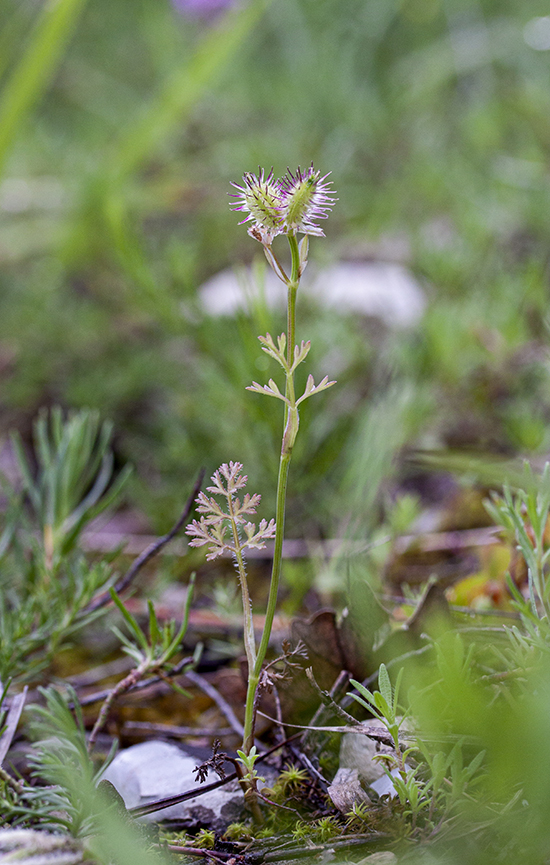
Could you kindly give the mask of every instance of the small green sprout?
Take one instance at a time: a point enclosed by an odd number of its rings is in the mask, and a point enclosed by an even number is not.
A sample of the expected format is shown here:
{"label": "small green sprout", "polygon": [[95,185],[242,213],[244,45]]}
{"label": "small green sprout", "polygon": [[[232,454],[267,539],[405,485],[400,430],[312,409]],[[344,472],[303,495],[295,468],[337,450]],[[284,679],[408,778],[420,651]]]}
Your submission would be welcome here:
{"label": "small green sprout", "polygon": [[298,768],[294,763],[287,763],[284,770],[280,774],[277,780],[276,786],[281,789],[284,794],[297,791],[307,781],[308,773],[303,769]]}
{"label": "small green sprout", "polygon": [[253,840],[253,836],[250,831],[250,829],[245,823],[239,822],[234,822],[228,826],[224,834],[224,838],[227,840],[236,841],[246,841]]}
{"label": "small green sprout", "polygon": [[243,750],[237,750],[238,761],[246,771],[242,779],[255,785],[259,781],[265,783],[265,778],[259,775],[255,767],[255,763],[259,756],[255,744],[247,755]]}
{"label": "small green sprout", "polygon": [[346,820],[346,828],[354,830],[357,830],[364,827],[364,824],[370,820],[370,816],[371,807],[370,803],[364,802],[356,802],[350,811],[345,814]]}
{"label": "small green sprout", "polygon": [[342,828],[335,819],[336,818],[330,816],[328,817],[324,817],[317,821],[316,828],[316,836],[320,842],[326,842],[342,834]]}
{"label": "small green sprout", "polygon": [[[139,681],[151,674],[162,674],[170,671],[169,662],[180,649],[187,630],[195,579],[194,572],[190,578],[181,624],[178,629],[174,620],[160,626],[152,602],[148,602],[149,619],[147,635],[135,618],[125,607],[112,587],[110,591],[112,600],[122,615],[131,638],[126,637],[118,628],[112,627],[123,645],[123,650],[136,662],[136,667],[113,688],[104,701],[88,740],[88,748],[91,753],[98,735],[105,723],[111,707],[116,698],[136,686]],[[185,696],[190,696],[175,682],[171,686]],[[189,666],[199,658],[195,655],[189,662]]]}
{"label": "small green sprout", "polygon": [[304,821],[298,821],[292,833],[294,840],[298,842],[302,842],[311,839],[314,833],[311,823],[308,823]]}
{"label": "small green sprout", "polygon": [[294,840],[298,842],[302,842],[314,840],[321,842],[326,842],[342,834],[342,827],[331,815],[320,819],[309,822],[303,821],[298,821],[292,833]]}
{"label": "small green sprout", "polygon": [[211,849],[215,846],[216,838],[215,831],[202,828],[197,835],[194,842],[193,846],[197,847],[201,849]]}
{"label": "small green sprout", "polygon": [[258,832],[255,833],[255,837],[258,839],[267,838],[273,837],[275,834],[275,830],[271,827],[266,826],[261,828]]}

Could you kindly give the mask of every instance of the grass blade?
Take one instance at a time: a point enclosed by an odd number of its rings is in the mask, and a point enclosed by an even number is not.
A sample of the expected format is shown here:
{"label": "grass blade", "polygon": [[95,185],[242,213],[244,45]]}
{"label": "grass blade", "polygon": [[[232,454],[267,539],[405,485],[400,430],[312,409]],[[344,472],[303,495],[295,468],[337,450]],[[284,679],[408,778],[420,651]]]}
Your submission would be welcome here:
{"label": "grass blade", "polygon": [[185,118],[203,95],[205,90],[234,54],[266,8],[263,0],[256,0],[242,9],[228,12],[219,25],[207,33],[190,61],[178,69],[167,80],[158,96],[144,111],[143,115],[123,136],[119,143],[108,174],[117,178],[129,174],[154,152],[156,148]]}
{"label": "grass blade", "polygon": [[18,131],[31,109],[48,87],[50,81],[62,56],[66,45],[74,29],[80,13],[84,7],[86,0],[49,0],[45,5],[21,59],[15,68],[5,87],[0,103],[0,175],[2,174],[11,147],[14,143]]}

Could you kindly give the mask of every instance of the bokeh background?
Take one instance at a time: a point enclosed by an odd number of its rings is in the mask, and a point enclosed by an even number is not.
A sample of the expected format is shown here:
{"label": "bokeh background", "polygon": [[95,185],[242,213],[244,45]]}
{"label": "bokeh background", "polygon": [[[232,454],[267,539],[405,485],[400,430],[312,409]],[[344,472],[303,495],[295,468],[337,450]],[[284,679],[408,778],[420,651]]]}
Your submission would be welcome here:
{"label": "bokeh background", "polygon": [[[224,460],[241,460],[271,515],[281,421],[278,405],[244,390],[253,378],[269,377],[256,335],[284,329],[283,314],[260,294],[230,315],[214,315],[205,304],[200,286],[221,272],[251,264],[258,285],[267,279],[260,249],[228,209],[230,183],[260,165],[277,173],[313,162],[323,173],[331,171],[339,200],[324,227],[328,238],[311,240],[311,272],[337,274],[338,264],[378,265],[375,289],[382,311],[372,315],[352,307],[326,307],[311,289],[299,306],[299,338],[312,338],[311,370],[338,378],[338,386],[305,405],[292,478],[288,535],[331,538],[350,517],[366,532],[386,514],[404,528],[420,494],[419,453],[474,474],[465,453],[488,465],[488,458],[543,457],[548,450],[550,398],[547,353],[550,115],[550,18],[543,0],[284,0],[238,2],[208,0],[0,0],[0,434],[16,427],[27,439],[40,406],[93,407],[115,422],[117,460],[136,466],[127,497],[158,532],[173,522],[202,464],[211,472]],[[383,301],[385,286],[396,272],[403,280],[404,322]]]}

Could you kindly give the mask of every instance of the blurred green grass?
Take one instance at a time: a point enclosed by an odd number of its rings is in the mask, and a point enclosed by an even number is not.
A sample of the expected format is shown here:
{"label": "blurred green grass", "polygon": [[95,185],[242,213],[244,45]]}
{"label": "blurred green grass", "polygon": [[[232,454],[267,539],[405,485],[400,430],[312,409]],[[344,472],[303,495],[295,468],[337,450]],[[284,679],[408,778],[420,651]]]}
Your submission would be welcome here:
{"label": "blurred green grass", "polygon": [[116,422],[118,459],[137,465],[132,497],[160,529],[172,519],[200,465],[210,470],[227,459],[239,459],[271,508],[281,419],[275,409],[243,390],[258,370],[257,332],[285,327],[273,314],[257,309],[230,319],[208,319],[198,307],[197,287],[220,269],[251,261],[257,250],[227,208],[229,183],[260,164],[277,172],[312,161],[324,172],[332,170],[339,201],[326,227],[328,240],[312,242],[312,255],[320,263],[337,259],[400,256],[424,286],[429,303],[423,321],[409,332],[384,330],[358,318],[301,305],[299,335],[313,339],[312,363],[324,375],[323,358],[339,355],[338,386],[305,411],[292,480],[289,530],[294,535],[332,533],[349,507],[369,526],[378,488],[397,470],[394,457],[405,447],[470,448],[509,455],[544,453],[548,448],[549,394],[546,347],[550,117],[549,52],[533,50],[524,39],[525,24],[546,12],[536,0],[337,0],[258,0],[229,11],[214,23],[185,18],[166,0],[59,0],[38,6],[29,0],[0,0],[0,122],[0,166],[0,428],[28,430],[39,405],[90,406]]}

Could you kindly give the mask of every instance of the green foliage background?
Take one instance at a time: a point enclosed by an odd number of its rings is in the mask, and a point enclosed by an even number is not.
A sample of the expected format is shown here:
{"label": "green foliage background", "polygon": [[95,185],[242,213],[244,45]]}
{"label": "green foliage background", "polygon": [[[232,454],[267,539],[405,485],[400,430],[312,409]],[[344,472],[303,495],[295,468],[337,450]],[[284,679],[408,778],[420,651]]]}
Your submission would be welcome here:
{"label": "green foliage background", "polygon": [[[472,449],[481,454],[540,456],[548,451],[550,403],[547,365],[550,55],[527,45],[524,27],[549,9],[539,0],[250,0],[210,22],[186,17],[164,0],[0,0],[0,434],[15,426],[28,443],[32,421],[41,406],[88,407],[114,422],[116,461],[137,466],[128,494],[160,530],[171,524],[202,464],[211,472],[223,461],[241,460],[270,517],[281,419],[276,410],[244,387],[264,372],[256,334],[283,330],[284,323],[260,304],[232,319],[210,319],[201,309],[196,292],[203,281],[224,268],[252,261],[258,250],[226,206],[230,182],[258,165],[281,172],[312,161],[323,172],[331,170],[340,199],[327,225],[327,241],[312,241],[312,256],[321,264],[340,259],[403,260],[423,286],[429,303],[418,326],[401,332],[301,303],[299,338],[312,338],[312,372],[337,376],[339,385],[305,409],[292,475],[289,532],[297,536],[337,533],[342,515],[351,510],[358,534],[370,533],[379,516],[379,489],[408,466],[394,458],[408,449]],[[528,639],[488,641],[489,668],[512,679],[509,693],[491,678],[481,696],[459,642],[441,654],[443,671],[436,688],[416,670],[414,684],[427,687],[414,711],[428,729],[477,736],[489,756],[484,805],[456,825],[474,827],[439,858],[430,851],[413,850],[410,861],[486,862],[476,842],[499,808],[505,815],[490,849],[501,862],[547,860],[548,633],[537,621]],[[75,596],[90,595],[111,576],[107,567],[89,572],[75,554],[62,577]],[[56,648],[60,605],[43,605],[50,653]],[[29,568],[24,598],[34,641],[36,574]],[[67,500],[58,515],[60,550],[75,513]],[[25,662],[30,650],[15,631],[11,642]],[[522,795],[532,807],[526,821]]]}
{"label": "green foliage background", "polygon": [[293,478],[290,533],[334,531],[352,490],[368,524],[377,487],[392,472],[392,457],[404,447],[466,446],[509,454],[541,452],[547,447],[549,400],[545,350],[546,334],[550,116],[549,54],[531,49],[523,37],[525,24],[546,12],[539,0],[301,0],[253,0],[210,23],[179,14],[167,0],[47,0],[2,0],[0,7],[1,58],[0,145],[0,425],[28,431],[39,406],[94,407],[115,422],[117,458],[138,467],[131,495],[161,530],[170,522],[200,464],[212,469],[227,459],[241,459],[270,511],[280,422],[276,409],[243,390],[262,363],[255,335],[285,327],[274,314],[257,307],[233,319],[209,319],[197,303],[197,287],[220,269],[251,261],[258,250],[226,206],[229,183],[260,164],[277,172],[313,161],[323,172],[331,170],[340,199],[327,226],[328,239],[312,243],[312,255],[320,263],[342,258],[403,258],[425,288],[429,303],[422,323],[410,332],[386,332],[354,316],[342,317],[302,304],[299,336],[312,337],[315,371],[330,373],[330,358],[338,356],[338,387],[305,412]]}

